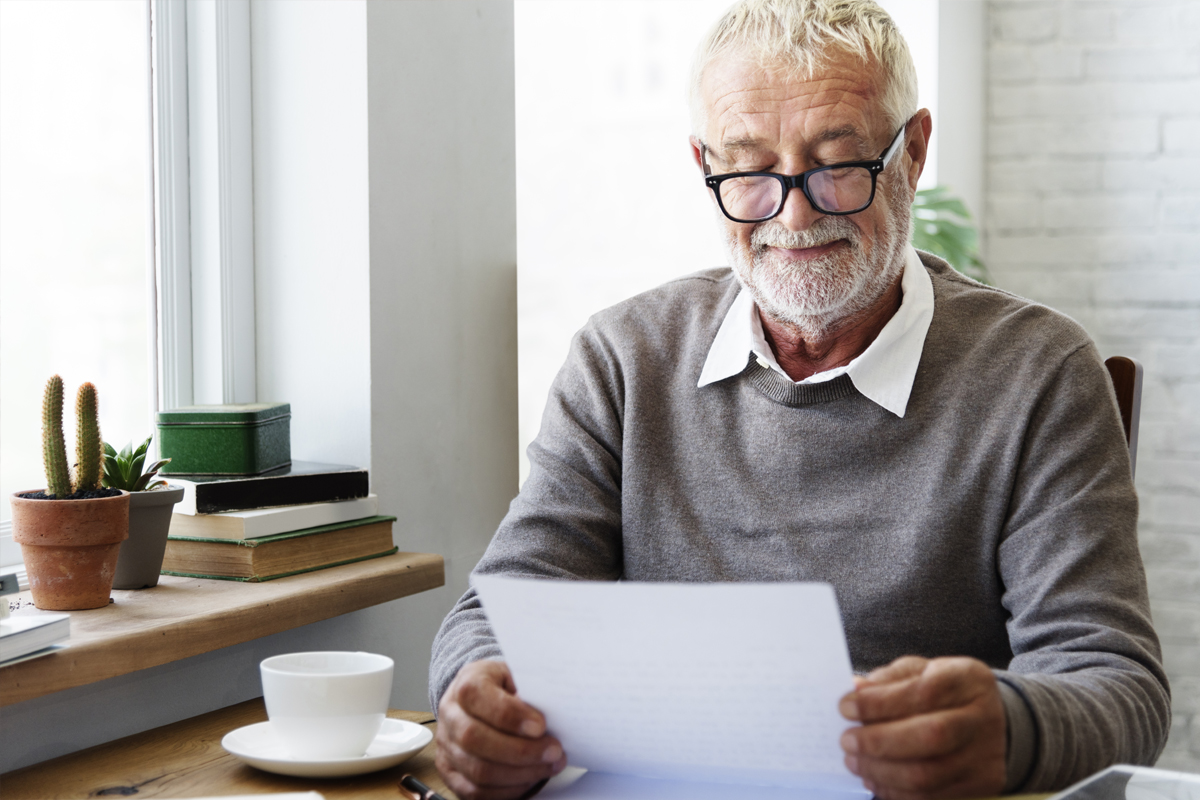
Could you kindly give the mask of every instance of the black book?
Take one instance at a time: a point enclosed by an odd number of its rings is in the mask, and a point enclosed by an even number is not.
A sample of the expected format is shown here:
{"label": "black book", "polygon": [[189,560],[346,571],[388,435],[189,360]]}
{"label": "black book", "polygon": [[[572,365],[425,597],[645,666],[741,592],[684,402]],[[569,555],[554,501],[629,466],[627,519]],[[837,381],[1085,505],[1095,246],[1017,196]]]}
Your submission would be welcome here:
{"label": "black book", "polygon": [[257,475],[247,476],[174,475],[162,476],[172,484],[185,488],[184,498],[174,509],[174,513],[201,514],[327,502],[365,497],[369,494],[368,470],[359,467],[299,461],[293,461],[291,465]]}

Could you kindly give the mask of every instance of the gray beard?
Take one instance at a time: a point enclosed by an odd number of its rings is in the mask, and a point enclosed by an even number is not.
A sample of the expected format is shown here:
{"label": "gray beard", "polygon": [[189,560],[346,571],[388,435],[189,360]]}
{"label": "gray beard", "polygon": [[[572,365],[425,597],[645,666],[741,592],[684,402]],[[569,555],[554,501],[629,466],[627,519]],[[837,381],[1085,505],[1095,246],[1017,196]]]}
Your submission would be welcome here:
{"label": "gray beard", "polygon": [[[752,232],[749,252],[739,247],[730,232],[726,233],[726,248],[737,279],[755,301],[761,313],[778,322],[795,329],[806,340],[824,340],[877,303],[903,272],[911,216],[910,205],[905,202],[894,203],[895,212],[889,216],[871,257],[863,248],[861,231],[844,217],[832,216],[821,217],[807,231],[790,231],[774,219],[760,224]],[[839,240],[846,240],[849,246],[809,261],[791,262],[770,256],[767,247],[808,248]]]}

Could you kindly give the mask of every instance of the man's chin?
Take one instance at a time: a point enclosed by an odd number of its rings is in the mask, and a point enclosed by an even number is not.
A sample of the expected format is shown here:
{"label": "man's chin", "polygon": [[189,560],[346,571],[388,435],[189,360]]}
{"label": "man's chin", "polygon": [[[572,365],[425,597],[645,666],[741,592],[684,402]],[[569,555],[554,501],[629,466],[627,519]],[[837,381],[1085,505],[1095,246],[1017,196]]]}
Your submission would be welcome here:
{"label": "man's chin", "polygon": [[808,303],[781,301],[774,298],[759,298],[755,300],[761,312],[773,320],[812,334],[825,333],[832,329],[846,314],[846,302],[824,304],[819,306]]}

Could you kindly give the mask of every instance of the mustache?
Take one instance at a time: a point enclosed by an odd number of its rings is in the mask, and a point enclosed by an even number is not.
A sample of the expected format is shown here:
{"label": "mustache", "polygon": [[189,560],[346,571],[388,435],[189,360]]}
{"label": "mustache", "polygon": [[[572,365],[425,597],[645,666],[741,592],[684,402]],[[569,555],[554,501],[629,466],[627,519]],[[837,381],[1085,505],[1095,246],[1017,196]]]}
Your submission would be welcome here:
{"label": "mustache", "polygon": [[760,224],[751,233],[751,246],[756,251],[762,251],[769,247],[792,249],[812,248],[845,239],[855,246],[859,245],[861,234],[857,227],[843,217],[822,217],[807,229],[800,231],[789,230],[776,220],[770,220]]}

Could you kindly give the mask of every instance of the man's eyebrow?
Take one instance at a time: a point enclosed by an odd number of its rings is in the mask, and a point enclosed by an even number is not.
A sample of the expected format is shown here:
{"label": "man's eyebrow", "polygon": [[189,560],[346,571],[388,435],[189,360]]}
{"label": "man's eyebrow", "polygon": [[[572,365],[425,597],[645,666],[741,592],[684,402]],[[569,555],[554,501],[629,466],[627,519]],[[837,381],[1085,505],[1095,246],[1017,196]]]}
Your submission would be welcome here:
{"label": "man's eyebrow", "polygon": [[[822,130],[809,143],[816,144],[847,139],[855,139],[858,150],[865,153],[870,145],[863,139],[861,130],[851,124],[841,127]],[[721,142],[719,154],[734,156],[743,153],[768,149],[763,140],[755,137],[727,139]]]}
{"label": "man's eyebrow", "polygon": [[751,137],[745,138],[726,139],[721,142],[720,148],[722,153],[732,154],[765,149],[765,145],[761,139]]}
{"label": "man's eyebrow", "polygon": [[848,125],[839,128],[827,129],[817,134],[814,141],[818,143],[823,142],[840,140],[846,138],[861,138],[861,133],[855,126]]}

